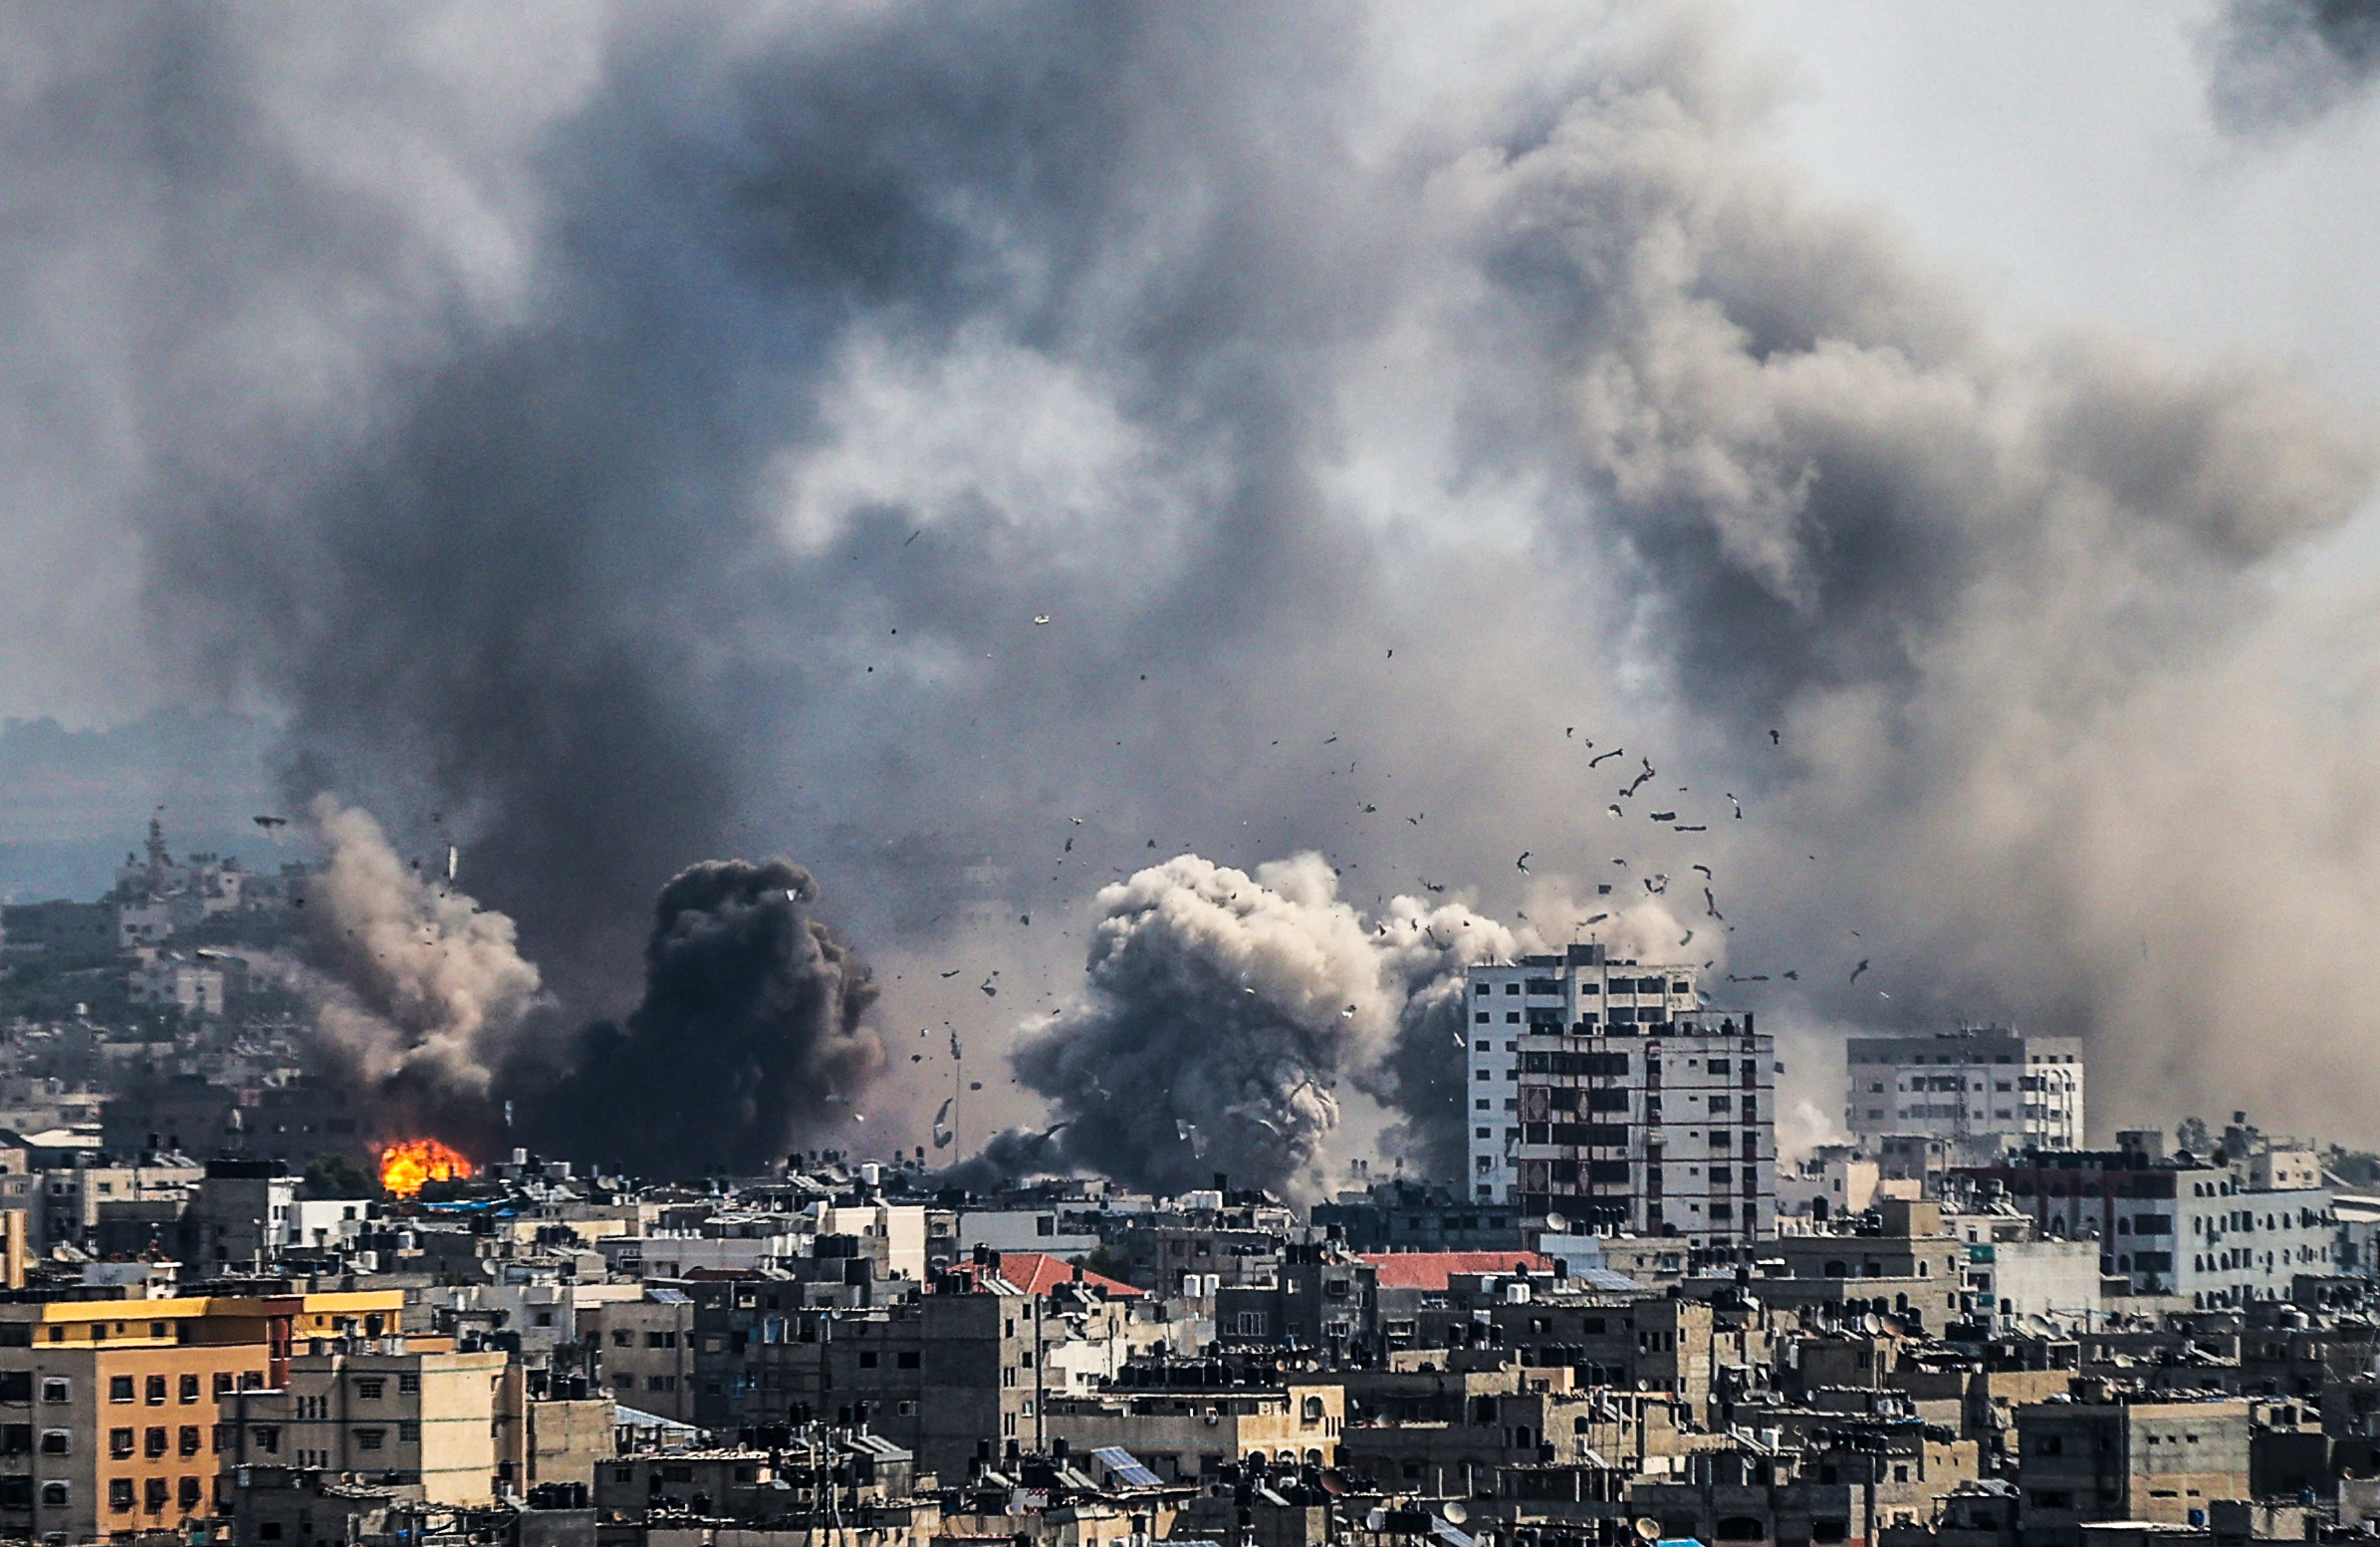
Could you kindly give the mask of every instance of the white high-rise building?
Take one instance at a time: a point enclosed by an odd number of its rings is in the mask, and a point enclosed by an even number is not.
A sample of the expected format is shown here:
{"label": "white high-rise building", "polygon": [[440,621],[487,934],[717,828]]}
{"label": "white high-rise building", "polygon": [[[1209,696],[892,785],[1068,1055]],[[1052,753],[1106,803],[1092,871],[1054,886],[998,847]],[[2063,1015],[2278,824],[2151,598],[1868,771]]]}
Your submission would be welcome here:
{"label": "white high-rise building", "polygon": [[1847,1043],[1846,1128],[1864,1142],[1889,1135],[1948,1140],[1967,1148],[2004,1140],[2019,1148],[2069,1150],[2079,1148],[2084,1138],[2084,1067],[2078,1038],[2023,1035],[2007,1028],[1985,1027],[1906,1037],[1854,1038]]}
{"label": "white high-rise building", "polygon": [[1696,1246],[1746,1240],[1775,1229],[1774,1039],[1754,1033],[1752,1015],[1702,1006],[1695,968],[1610,959],[1600,944],[1578,944],[1561,954],[1471,967],[1468,976],[1471,1192],[1479,1200],[1513,1204],[1527,1217],[1558,1213],[1574,1228],[1681,1236]]}

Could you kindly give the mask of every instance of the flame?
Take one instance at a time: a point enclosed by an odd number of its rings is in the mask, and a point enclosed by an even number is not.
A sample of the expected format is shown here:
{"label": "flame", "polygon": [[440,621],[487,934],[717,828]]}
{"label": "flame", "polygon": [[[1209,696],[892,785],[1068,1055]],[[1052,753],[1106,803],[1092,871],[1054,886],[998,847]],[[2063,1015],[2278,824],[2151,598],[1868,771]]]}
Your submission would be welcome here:
{"label": "flame", "polygon": [[435,1139],[395,1141],[382,1148],[379,1157],[381,1186],[393,1197],[408,1198],[418,1194],[426,1181],[470,1178],[474,1166],[462,1154]]}

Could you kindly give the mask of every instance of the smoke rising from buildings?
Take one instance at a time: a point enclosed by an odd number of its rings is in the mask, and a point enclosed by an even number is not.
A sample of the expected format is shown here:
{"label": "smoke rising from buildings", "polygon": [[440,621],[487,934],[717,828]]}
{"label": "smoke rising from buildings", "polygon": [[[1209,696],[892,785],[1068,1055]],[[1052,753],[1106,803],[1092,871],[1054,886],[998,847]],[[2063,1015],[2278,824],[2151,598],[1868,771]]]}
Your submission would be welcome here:
{"label": "smoke rising from buildings", "polygon": [[587,1026],[568,1051],[569,1071],[530,1101],[529,1133],[551,1152],[592,1157],[643,1174],[680,1175],[714,1169],[750,1175],[782,1162],[795,1137],[865,1116],[854,1104],[884,1063],[881,1042],[862,1020],[878,991],[864,963],[812,912],[819,889],[803,867],[776,862],[708,861],[683,870],[664,887],[654,906],[643,999],[623,1020]]}
{"label": "smoke rising from buildings", "polygon": [[[1167,1190],[1202,1185],[1219,1170],[1239,1183],[1309,1196],[1327,1189],[1327,1150],[1342,1119],[1339,1088],[1352,1085],[1393,1116],[1384,1141],[1425,1174],[1460,1174],[1471,1102],[1463,1087],[1470,1020],[1463,998],[1468,965],[1551,950],[1534,924],[1513,930],[1460,902],[1431,902],[1400,895],[1369,915],[1339,895],[1341,879],[1321,856],[1309,853],[1242,872],[1190,854],[1176,857],[1099,892],[1081,997],[1025,1032],[1013,1058],[1023,1084],[1048,1100],[1065,1126],[1049,1136],[1018,1130],[997,1137],[968,1174],[1015,1174],[1072,1166]],[[1645,959],[1676,960],[1674,925],[1659,902],[1636,904],[1628,921],[1583,925],[1587,912],[1547,892],[1542,915],[1566,938],[1653,939]]]}
{"label": "smoke rising from buildings", "polygon": [[702,862],[667,882],[653,905],[642,1000],[621,1021],[596,1021],[564,1036],[535,966],[517,950],[514,923],[398,856],[371,815],[322,795],[311,806],[309,824],[329,859],[307,896],[307,953],[287,970],[306,1003],[327,1069],[372,1093],[390,1134],[428,1126],[485,1150],[518,1114],[520,1137],[554,1152],[657,1174],[766,1170],[796,1138],[826,1132],[837,1138],[884,1061],[880,1041],[862,1022],[878,992],[864,963],[811,911],[819,891],[808,871],[786,862]]}
{"label": "smoke rising from buildings", "polygon": [[1312,854],[1259,867],[1253,876],[1186,854],[1100,891],[1083,994],[1026,1040],[1014,1056],[1020,1078],[1067,1119],[1060,1148],[1071,1160],[1133,1183],[1171,1190],[1200,1186],[1220,1168],[1254,1184],[1288,1188],[1301,1181],[1339,1118],[1338,1085],[1348,1070],[1371,1062],[1392,1031],[1397,1008],[1361,916],[1340,899],[1327,862]]}
{"label": "smoke rising from buildings", "polygon": [[[2118,337],[2014,333],[1870,213],[1829,203],[1770,151],[1777,88],[1700,8],[1125,12],[1051,4],[1014,10],[399,11],[19,10],[0,18],[8,231],[0,331],[23,366],[0,394],[0,505],[40,543],[141,573],[143,617],[175,687],[269,705],[289,716],[293,781],[387,813],[400,848],[433,811],[465,836],[473,883],[579,1019],[628,1006],[648,899],[680,867],[775,834],[819,864],[850,934],[923,970],[962,916],[1027,919],[968,937],[1014,960],[1077,961],[1084,916],[1098,929],[1089,978],[1019,1065],[1072,1125],[1053,1142],[1147,1179],[1301,1175],[1324,1150],[1345,1081],[1425,1109],[1444,947],[1397,945],[1391,899],[1447,885],[1556,940],[1530,889],[1653,905],[1640,878],[1710,868],[1724,920],[1657,902],[1746,976],[1766,1026],[1939,1025],[1955,1015],[2080,1033],[2133,1072],[2130,1119],[2240,1104],[2368,1139],[2368,1052],[2320,1028],[2380,986],[2359,948],[2380,885],[2369,574],[2327,560],[2372,486],[2372,432],[2268,363],[2178,361]],[[1154,1089],[1140,1007],[1178,988],[1257,1072],[1192,1062],[1177,1103],[1210,1146],[1092,1112]],[[655,1012],[603,1065],[640,1071],[674,1012]],[[1213,894],[1235,866],[1265,891],[1255,914]],[[693,1155],[763,1147],[663,1124]],[[1451,1122],[1439,1108],[1403,1141],[1441,1156]]]}
{"label": "smoke rising from buildings", "polygon": [[321,1051],[352,1078],[369,1088],[403,1087],[432,1093],[461,1104],[486,1101],[494,1084],[496,1065],[519,1052],[522,1033],[542,1001],[539,969],[518,953],[511,919],[484,908],[398,856],[371,815],[323,796],[309,810],[310,827],[327,854],[327,865],[306,894],[308,949],[304,963],[292,965],[293,982],[309,1003]]}

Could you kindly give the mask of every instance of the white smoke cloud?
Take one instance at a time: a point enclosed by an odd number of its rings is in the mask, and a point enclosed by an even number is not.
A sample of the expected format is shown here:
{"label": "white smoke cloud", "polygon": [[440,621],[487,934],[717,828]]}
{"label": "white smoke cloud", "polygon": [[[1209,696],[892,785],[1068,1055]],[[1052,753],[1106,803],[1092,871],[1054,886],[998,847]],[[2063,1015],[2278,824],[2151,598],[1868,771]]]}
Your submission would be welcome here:
{"label": "white smoke cloud", "polygon": [[539,970],[518,952],[513,921],[446,886],[437,871],[409,864],[394,851],[373,816],[323,795],[308,810],[309,825],[329,859],[306,893],[314,948],[310,963],[293,967],[293,982],[308,1001],[323,1049],[371,1087],[414,1078],[437,1091],[469,1097],[486,1097],[503,1054],[511,1051],[528,1017],[543,1002]]}

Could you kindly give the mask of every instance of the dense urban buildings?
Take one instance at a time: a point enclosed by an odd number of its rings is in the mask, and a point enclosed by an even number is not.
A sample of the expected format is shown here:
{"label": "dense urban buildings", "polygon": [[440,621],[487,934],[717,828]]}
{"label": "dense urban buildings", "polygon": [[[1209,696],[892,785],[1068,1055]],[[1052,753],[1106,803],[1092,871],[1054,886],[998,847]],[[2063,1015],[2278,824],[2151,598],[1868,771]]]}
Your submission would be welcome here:
{"label": "dense urban buildings", "polygon": [[10,909],[0,1094],[0,1541],[338,1547],[1625,1547],[1645,1540],[1807,1547],[2188,1547],[2369,1535],[2380,1514],[2380,1196],[2355,1191],[2380,1161],[2230,1121],[2084,1142],[2081,1045],[1987,1027],[1848,1042],[1845,1133],[1779,1161],[1777,1051],[1749,1014],[1713,1005],[1697,967],[1615,959],[1598,945],[1469,967],[1461,982],[1467,1169],[1457,1177],[1353,1172],[1330,1196],[1284,1198],[1217,1172],[1171,1195],[1088,1175],[1025,1174],[965,1186],[922,1153],[794,1153],[750,1175],[629,1176],[522,1149],[466,1155],[429,1133],[391,1144],[377,1114],[308,1060],[303,1025],[267,968],[310,883],[302,867],[266,880],[213,857],[172,858],[155,832],[102,903]]}

